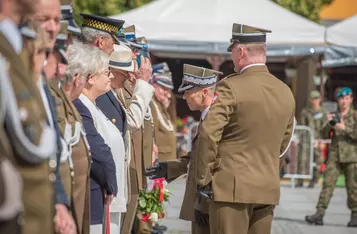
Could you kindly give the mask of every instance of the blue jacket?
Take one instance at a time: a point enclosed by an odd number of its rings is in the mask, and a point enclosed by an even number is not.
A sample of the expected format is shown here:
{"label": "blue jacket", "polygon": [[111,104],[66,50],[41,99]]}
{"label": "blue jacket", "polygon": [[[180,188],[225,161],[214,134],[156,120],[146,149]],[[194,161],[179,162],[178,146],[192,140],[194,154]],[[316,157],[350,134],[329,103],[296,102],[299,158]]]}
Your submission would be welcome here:
{"label": "blue jacket", "polygon": [[104,208],[104,196],[103,191],[106,190],[108,194],[117,194],[117,189],[116,170],[114,160],[111,151],[110,147],[106,145],[104,140],[95,127],[91,114],[87,107],[82,103],[80,99],[75,99],[73,103],[77,109],[81,116],[83,121],[83,125],[86,132],[86,136],[91,150],[92,161],[91,170],[91,182],[90,187],[91,191],[90,195],[91,205],[91,224],[100,224],[102,223]]}
{"label": "blue jacket", "polygon": [[125,109],[123,108],[117,99],[114,95],[112,91],[110,91],[105,94],[102,95],[96,99],[96,104],[99,108],[112,123],[116,125],[116,126],[122,134],[124,139],[127,128],[126,115]]}

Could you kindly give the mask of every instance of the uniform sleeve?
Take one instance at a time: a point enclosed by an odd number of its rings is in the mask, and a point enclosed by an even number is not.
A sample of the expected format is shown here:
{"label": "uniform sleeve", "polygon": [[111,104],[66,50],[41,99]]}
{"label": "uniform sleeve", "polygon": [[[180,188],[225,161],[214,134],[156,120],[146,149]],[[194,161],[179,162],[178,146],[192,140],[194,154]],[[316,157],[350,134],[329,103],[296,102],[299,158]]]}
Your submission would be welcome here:
{"label": "uniform sleeve", "polygon": [[293,114],[290,119],[284,135],[283,141],[282,141],[280,149],[280,157],[279,155],[280,161],[280,167],[281,169],[285,161],[285,159],[293,137],[296,124],[296,120],[293,112]]}
{"label": "uniform sleeve", "polygon": [[[340,131],[340,134],[345,137],[353,140],[357,140],[357,126],[356,121],[354,116],[353,119],[351,122],[351,124],[346,124],[346,126],[345,130]],[[354,111],[352,115],[355,116],[357,115]]]}
{"label": "uniform sleeve", "polygon": [[57,167],[56,174],[56,179],[54,189],[55,187],[55,192],[56,204],[61,204],[65,205],[70,211],[70,205],[65,192],[64,187],[61,180],[60,169],[59,171]]}
{"label": "uniform sleeve", "polygon": [[154,89],[148,82],[141,80],[137,80],[136,83],[133,93],[133,98],[131,103],[128,109],[126,109],[127,119],[128,125],[130,128],[132,130],[140,128],[143,124],[145,114],[148,109],[150,103],[152,99],[152,97],[154,93]]}
{"label": "uniform sleeve", "polygon": [[202,124],[200,129],[199,134],[197,141],[197,150],[194,152],[201,152],[192,156],[197,158],[197,170],[196,172],[197,184],[201,186],[207,186],[211,181],[211,171],[216,161],[218,145],[222,137],[222,134],[225,127],[229,122],[232,114],[236,107],[236,99],[235,95],[228,82],[223,80],[217,84],[216,91],[217,97],[215,103],[211,105],[210,109],[205,119]]}
{"label": "uniform sleeve", "polygon": [[173,180],[182,175],[187,173],[188,168],[188,164],[190,161],[189,157],[182,157],[177,160],[168,161],[167,163],[168,167],[167,172],[167,180]]}
{"label": "uniform sleeve", "polygon": [[114,160],[109,146],[105,144],[104,140],[95,127],[92,116],[87,108],[83,105],[81,101],[77,99],[73,102],[82,117],[84,129],[85,129],[87,138],[91,151],[92,164],[98,164],[93,167],[98,168],[103,167],[105,172],[107,180],[104,188],[106,189],[108,193],[116,195],[118,190],[117,188],[116,171]]}

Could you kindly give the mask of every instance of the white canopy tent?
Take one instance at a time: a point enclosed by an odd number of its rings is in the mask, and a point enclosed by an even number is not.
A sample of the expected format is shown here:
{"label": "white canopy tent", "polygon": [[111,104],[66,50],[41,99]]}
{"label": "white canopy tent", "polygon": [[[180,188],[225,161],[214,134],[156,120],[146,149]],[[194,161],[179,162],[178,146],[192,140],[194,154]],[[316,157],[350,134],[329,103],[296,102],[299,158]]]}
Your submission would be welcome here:
{"label": "white canopy tent", "polygon": [[327,28],[326,39],[326,41],[330,44],[339,46],[352,47],[357,47],[357,15],[355,15],[343,21],[333,25]]}
{"label": "white canopy tent", "polygon": [[326,40],[330,45],[326,50],[325,55],[325,59],[322,64],[326,67],[333,67],[344,66],[357,65],[357,15],[355,15],[341,22],[331,26],[327,28],[326,35]]}
{"label": "white canopy tent", "polygon": [[149,42],[149,47],[151,51],[164,53],[209,54],[214,53],[227,54],[226,50],[231,36],[232,25],[234,22],[267,29],[272,30],[272,33],[267,35],[268,52],[268,56],[291,56],[308,55],[316,53],[323,53],[324,37],[325,28],[298,15],[291,12],[269,0],[158,0],[141,7],[112,17],[125,20],[127,25],[135,24],[138,36],[145,36]]}

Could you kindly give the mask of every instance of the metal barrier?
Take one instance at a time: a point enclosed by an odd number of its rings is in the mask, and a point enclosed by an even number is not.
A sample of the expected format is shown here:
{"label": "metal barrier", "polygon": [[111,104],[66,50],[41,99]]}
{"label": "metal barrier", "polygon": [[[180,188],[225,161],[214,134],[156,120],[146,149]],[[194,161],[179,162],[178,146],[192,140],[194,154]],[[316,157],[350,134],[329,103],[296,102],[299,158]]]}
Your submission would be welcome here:
{"label": "metal barrier", "polygon": [[176,135],[177,139],[183,139],[184,145],[185,143],[185,148],[187,152],[190,152],[192,148],[192,143],[193,137],[195,134],[196,133],[195,128],[197,129],[199,122],[194,122],[188,126],[188,132],[186,133],[177,132]]}
{"label": "metal barrier", "polygon": [[[295,179],[312,179],[313,175],[313,168],[315,167],[314,158],[314,143],[315,139],[314,137],[314,133],[312,129],[306,126],[302,125],[297,125],[294,132],[293,141],[287,153],[287,157],[289,157],[290,161],[285,167],[287,170],[286,174],[284,174],[283,178],[290,178],[291,182],[292,188],[295,188]],[[300,162],[300,168],[298,167]]]}

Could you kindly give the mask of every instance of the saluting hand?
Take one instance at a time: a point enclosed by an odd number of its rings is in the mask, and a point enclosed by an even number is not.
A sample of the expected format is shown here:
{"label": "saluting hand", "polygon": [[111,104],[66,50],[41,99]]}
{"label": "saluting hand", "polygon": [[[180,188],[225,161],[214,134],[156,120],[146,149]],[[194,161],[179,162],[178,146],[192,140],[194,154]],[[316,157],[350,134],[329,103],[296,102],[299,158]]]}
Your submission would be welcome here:
{"label": "saluting hand", "polygon": [[152,66],[150,60],[141,55],[140,60],[141,58],[141,62],[140,67],[135,73],[136,73],[136,77],[137,79],[141,79],[148,82],[150,80],[152,73]]}

